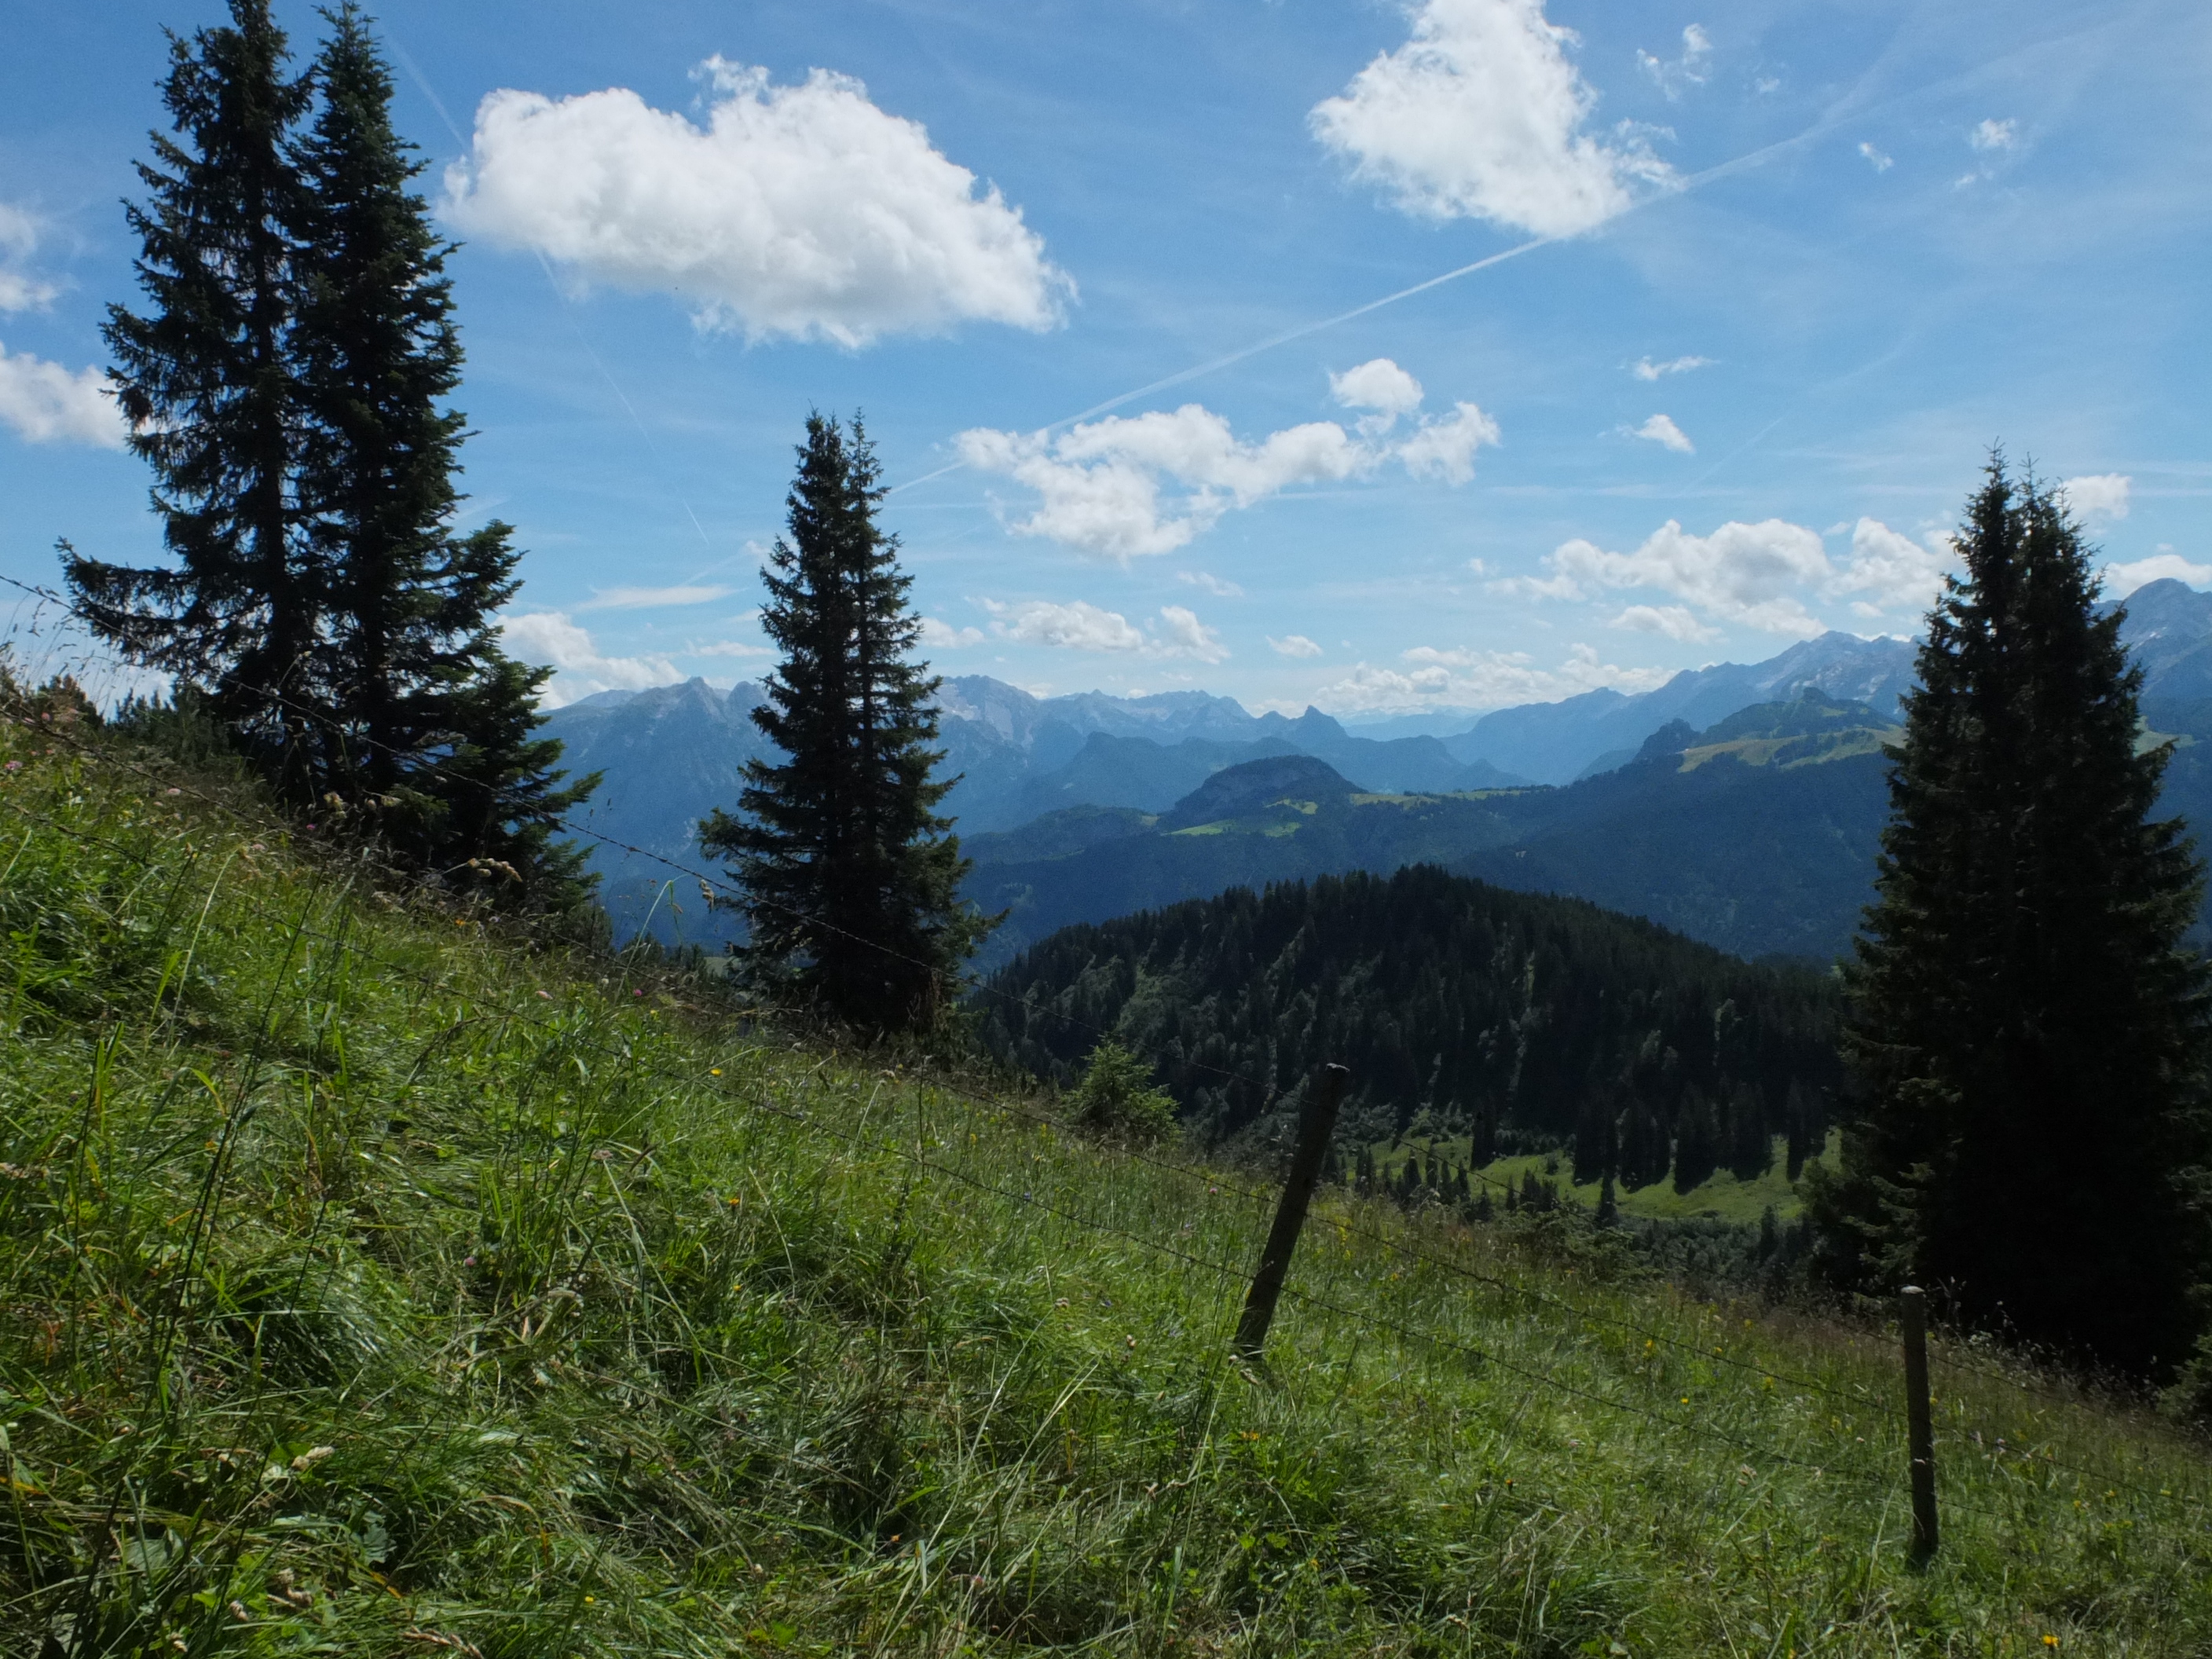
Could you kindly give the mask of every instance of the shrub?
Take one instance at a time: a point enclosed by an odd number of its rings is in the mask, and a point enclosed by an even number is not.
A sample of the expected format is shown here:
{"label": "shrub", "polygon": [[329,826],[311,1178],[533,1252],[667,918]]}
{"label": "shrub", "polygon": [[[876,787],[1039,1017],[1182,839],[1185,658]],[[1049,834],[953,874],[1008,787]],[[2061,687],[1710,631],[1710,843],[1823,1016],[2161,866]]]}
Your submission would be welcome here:
{"label": "shrub", "polygon": [[1072,1095],[1075,1122],[1097,1134],[1148,1145],[1177,1135],[1173,1097],[1153,1085],[1152,1066],[1111,1040],[1104,1040],[1093,1049],[1083,1075]]}

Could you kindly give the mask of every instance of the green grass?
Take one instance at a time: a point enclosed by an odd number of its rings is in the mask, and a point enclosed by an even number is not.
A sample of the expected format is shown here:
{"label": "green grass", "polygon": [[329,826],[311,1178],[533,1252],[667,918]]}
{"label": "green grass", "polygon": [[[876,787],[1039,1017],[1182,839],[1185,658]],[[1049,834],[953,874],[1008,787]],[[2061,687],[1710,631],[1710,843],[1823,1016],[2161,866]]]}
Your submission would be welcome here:
{"label": "green grass", "polygon": [[[2212,1556],[2203,1452],[2150,1418],[2016,1376],[1936,1372],[1945,1550],[1925,1572],[1906,1564],[1897,1363],[1885,1334],[1758,1309],[1701,1304],[1635,1279],[1558,1224],[1474,1230],[1327,1196],[1310,1223],[1261,1377],[1224,1358],[1269,1206],[1239,1177],[1149,1164],[1040,1124],[1035,1101],[968,1093],[872,1055],[835,1054],[699,1006],[704,989],[522,942],[391,888],[359,861],[304,850],[240,799],[216,806],[140,755],[79,760],[74,736],[0,730],[0,1411],[9,1491],[0,1512],[0,1652],[31,1654],[698,1655],[849,1653],[2001,1655],[2212,1652]],[[1999,1355],[1946,1352],[1998,1373]]]}
{"label": "green grass", "polygon": [[[1625,1214],[1651,1219],[1712,1219],[1755,1225],[1770,1206],[1783,1222],[1796,1218],[1803,1210],[1797,1183],[1789,1180],[1783,1142],[1777,1140],[1768,1170],[1749,1182],[1724,1169],[1686,1192],[1678,1192],[1669,1178],[1634,1189],[1617,1188],[1616,1206]],[[1601,1195],[1601,1182],[1573,1183],[1571,1158],[1562,1153],[1502,1157],[1477,1171],[1492,1185],[1494,1199],[1502,1201],[1505,1188],[1518,1188],[1527,1173],[1553,1182],[1563,1197],[1570,1194],[1586,1210],[1595,1211]],[[1442,1157],[1458,1168],[1472,1155],[1468,1136],[1451,1139],[1422,1138],[1401,1143],[1395,1151],[1385,1142],[1370,1148],[1379,1171],[1395,1177],[1409,1156]],[[1840,1131],[1831,1131],[1823,1156],[1832,1162],[1840,1145]]]}

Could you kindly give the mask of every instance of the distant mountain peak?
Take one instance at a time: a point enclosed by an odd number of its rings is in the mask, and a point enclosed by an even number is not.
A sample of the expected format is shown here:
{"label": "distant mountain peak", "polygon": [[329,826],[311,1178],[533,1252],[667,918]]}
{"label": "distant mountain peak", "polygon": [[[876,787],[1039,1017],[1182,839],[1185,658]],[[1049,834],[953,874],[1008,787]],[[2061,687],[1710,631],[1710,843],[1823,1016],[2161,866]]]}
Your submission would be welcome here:
{"label": "distant mountain peak", "polygon": [[1165,831],[1252,816],[1280,800],[1340,799],[1358,793],[1356,787],[1328,763],[1310,756],[1292,754],[1268,757],[1223,769],[1181,800],[1160,820],[1159,828]]}

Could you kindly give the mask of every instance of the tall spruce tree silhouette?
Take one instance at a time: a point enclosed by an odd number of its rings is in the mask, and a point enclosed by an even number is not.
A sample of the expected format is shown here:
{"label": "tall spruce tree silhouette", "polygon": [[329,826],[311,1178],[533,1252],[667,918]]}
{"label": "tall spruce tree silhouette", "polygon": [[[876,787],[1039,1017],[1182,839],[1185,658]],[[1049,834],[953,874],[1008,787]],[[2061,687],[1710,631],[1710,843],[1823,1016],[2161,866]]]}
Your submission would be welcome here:
{"label": "tall spruce tree silhouette", "polygon": [[2014,482],[1996,456],[1954,543],[1966,568],[1932,611],[1890,780],[1892,811],[1872,904],[1846,976],[1851,1015],[1846,1043],[1859,1094],[1838,1176],[1818,1184],[1813,1200],[1825,1264],[1845,1283],[1884,1291],[1910,1279],[1947,1290],[1959,1316],[2142,1373],[2185,1359],[2201,1316],[2192,1294],[2207,1263],[2204,1218],[2186,1188],[2203,1157],[2208,1006],[2206,968],[2181,943],[2202,896],[2203,872],[2179,821],[2154,818],[2166,750],[2137,750],[2139,672],[2128,665],[2118,612],[2100,617],[2092,557],[2063,497],[2033,478]]}
{"label": "tall spruce tree silhouette", "polygon": [[912,580],[897,567],[897,540],[878,527],[874,513],[883,495],[877,464],[857,415],[848,428],[817,414],[810,417],[788,506],[788,538],[778,539],[763,575],[769,593],[762,623],[783,654],[752,717],[786,758],[750,762],[737,815],[719,809],[700,826],[702,846],[732,860],[745,895],[750,969],[832,1018],[875,1033],[931,1026],[948,1006],[952,977],[990,925],[957,896],[966,868],[949,821],[933,812],[954,781],[933,781],[938,722],[933,700],[940,683],[912,657],[921,624],[905,603]]}
{"label": "tall spruce tree silhouette", "polygon": [[307,419],[296,495],[326,615],[311,678],[320,691],[322,774],[339,799],[370,807],[387,842],[416,864],[492,890],[518,881],[529,904],[566,909],[583,897],[580,850],[552,842],[551,822],[591,793],[595,777],[562,785],[557,741],[538,737],[538,692],[551,671],[514,664],[501,650],[495,616],[519,586],[511,528],[497,520],[464,535],[453,528],[465,416],[443,404],[459,384],[463,361],[442,245],[412,184],[426,165],[392,128],[393,80],[356,4],[325,13],[332,27],[313,70],[319,101],[313,126],[296,149],[303,181],[301,276],[294,351]]}
{"label": "tall spruce tree silhouette", "polygon": [[251,751],[304,792],[308,755],[306,676],[320,621],[320,592],[302,546],[290,489],[305,426],[292,360],[302,183],[288,149],[291,131],[310,103],[307,82],[289,73],[289,46],[264,0],[231,0],[232,25],[169,38],[170,66],[161,93],[176,135],[154,134],[154,161],[137,167],[148,199],[126,210],[143,250],[136,268],[149,306],[143,314],[112,305],[105,328],[118,403],[132,429],[129,446],[155,472],[153,498],[173,565],[136,569],[81,557],[64,542],[64,575],[95,633],[198,694]]}
{"label": "tall spruce tree silhouette", "polygon": [[147,204],[130,209],[148,313],[112,307],[106,333],[134,449],[151,465],[173,567],[134,569],[64,553],[65,574],[94,631],[206,704],[291,803],[318,808],[332,795],[414,866],[533,907],[567,909],[586,896],[580,851],[553,842],[553,824],[596,781],[562,786],[557,743],[537,736],[537,694],[550,672],[515,664],[501,652],[495,615],[518,587],[509,527],[496,522],[462,536],[451,529],[465,418],[441,404],[459,385],[462,360],[441,244],[412,185],[424,166],[391,124],[392,79],[356,5],[324,13],[332,28],[308,77],[289,78],[287,44],[263,0],[232,0],[233,25],[175,40],[163,95],[178,137],[155,136]]}

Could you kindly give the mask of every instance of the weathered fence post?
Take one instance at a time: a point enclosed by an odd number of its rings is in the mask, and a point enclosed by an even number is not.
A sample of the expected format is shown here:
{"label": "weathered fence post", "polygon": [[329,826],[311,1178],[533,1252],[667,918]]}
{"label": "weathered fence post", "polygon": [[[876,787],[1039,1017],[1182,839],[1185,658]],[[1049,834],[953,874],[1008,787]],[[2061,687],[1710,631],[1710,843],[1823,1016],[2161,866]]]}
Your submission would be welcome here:
{"label": "weathered fence post", "polygon": [[1926,1349],[1925,1295],[1918,1286],[1903,1286],[1900,1301],[1907,1403],[1912,1518],[1912,1556],[1916,1562],[1925,1563],[1937,1550],[1938,1530],[1932,1443],[1932,1429]]}
{"label": "weathered fence post", "polygon": [[1303,1102],[1293,1155],[1278,1210],[1242,1313],[1234,1341],[1235,1351],[1244,1361],[1257,1362],[1261,1357],[1275,1309],[1322,1166],[1328,1152],[1336,1115],[1349,1074],[1346,1066],[1330,1062],[1321,1066]]}

